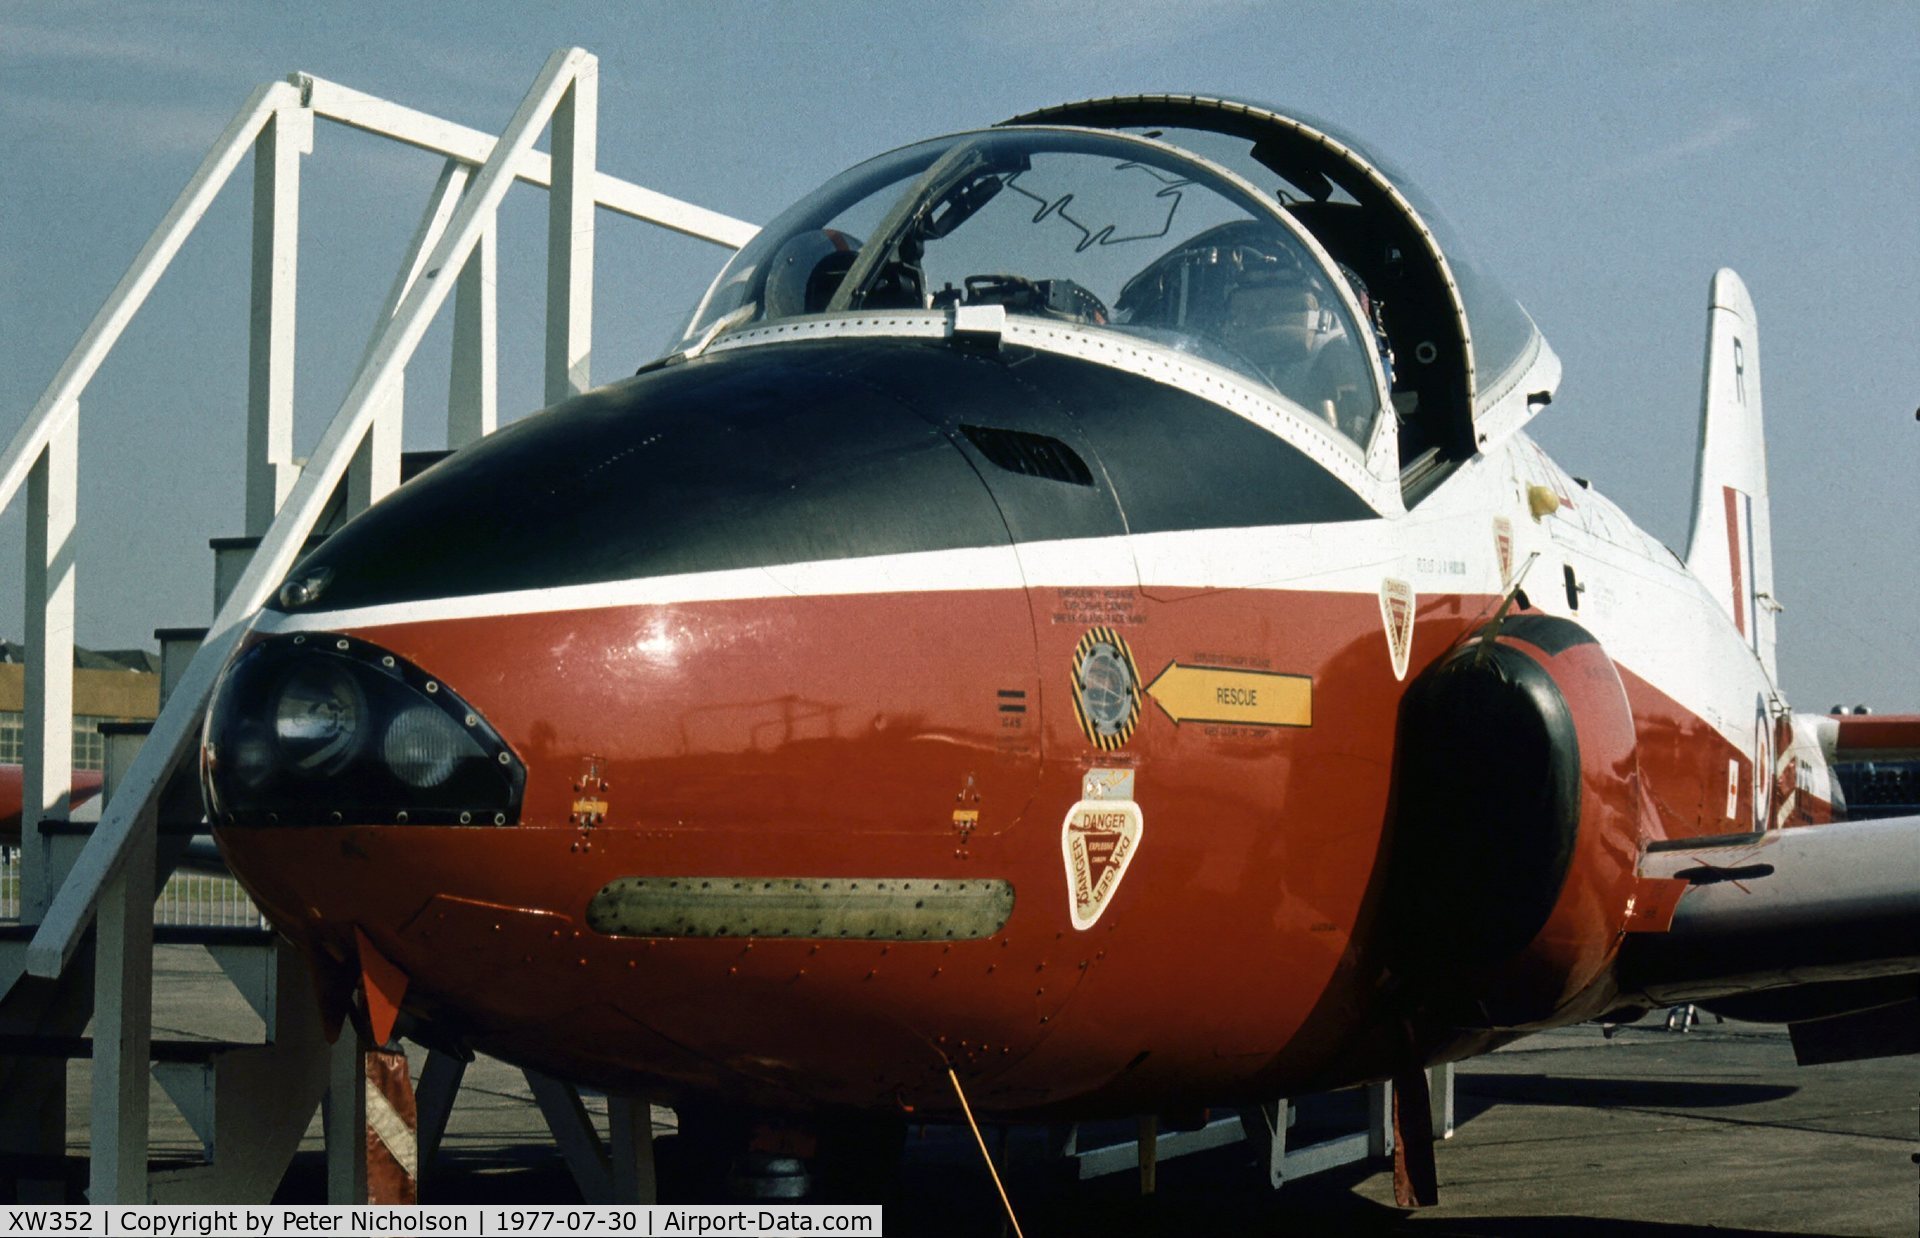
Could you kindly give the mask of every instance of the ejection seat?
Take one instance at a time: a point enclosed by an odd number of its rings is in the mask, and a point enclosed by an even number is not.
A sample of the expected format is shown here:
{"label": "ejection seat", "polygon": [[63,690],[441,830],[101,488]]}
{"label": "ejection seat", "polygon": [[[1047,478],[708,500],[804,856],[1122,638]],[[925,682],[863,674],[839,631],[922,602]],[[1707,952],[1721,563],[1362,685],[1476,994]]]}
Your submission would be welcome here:
{"label": "ejection seat", "polygon": [[1190,96],[1132,96],[1090,100],[1052,107],[1015,117],[1006,124],[1048,123],[1126,130],[1166,140],[1212,159],[1278,199],[1336,261],[1358,275],[1382,311],[1375,321],[1387,338],[1382,367],[1390,372],[1391,402],[1398,425],[1402,495],[1411,506],[1479,448],[1474,419],[1523,373],[1539,345],[1531,319],[1494,282],[1474,268],[1451,238],[1443,248],[1444,224],[1406,177],[1324,123],[1290,116],[1258,104]]}

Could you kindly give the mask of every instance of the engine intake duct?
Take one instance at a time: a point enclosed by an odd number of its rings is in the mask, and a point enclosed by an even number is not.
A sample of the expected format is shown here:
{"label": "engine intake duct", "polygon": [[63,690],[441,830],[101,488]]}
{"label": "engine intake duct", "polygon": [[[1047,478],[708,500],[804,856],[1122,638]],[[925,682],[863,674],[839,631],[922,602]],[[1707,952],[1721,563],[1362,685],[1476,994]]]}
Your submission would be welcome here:
{"label": "engine intake duct", "polygon": [[1587,1003],[1597,1015],[1611,994],[1602,980],[1613,961],[1635,890],[1643,797],[1639,783],[1636,729],[1618,670],[1589,632],[1567,619],[1525,613],[1508,619],[1436,663],[1408,688],[1400,723],[1391,880],[1395,896],[1395,967],[1412,983],[1414,1004],[1457,1026],[1522,1027],[1549,1018],[1582,1017],[1568,1004]]}
{"label": "engine intake duct", "polygon": [[1548,920],[1567,874],[1580,825],[1580,746],[1574,716],[1553,678],[1532,654],[1503,641],[1481,640],[1457,650],[1425,672],[1408,690],[1401,709],[1392,864],[1399,965],[1430,983],[1482,975],[1522,952]]}

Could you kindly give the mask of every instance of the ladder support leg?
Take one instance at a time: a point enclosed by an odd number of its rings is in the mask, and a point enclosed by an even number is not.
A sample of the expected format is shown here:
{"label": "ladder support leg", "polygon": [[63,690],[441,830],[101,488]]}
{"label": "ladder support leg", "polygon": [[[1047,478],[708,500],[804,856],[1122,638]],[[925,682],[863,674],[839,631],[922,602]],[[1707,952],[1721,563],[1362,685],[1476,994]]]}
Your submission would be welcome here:
{"label": "ladder support leg", "polygon": [[136,823],[121,869],[105,888],[98,913],[94,1005],[92,1104],[92,1145],[88,1199],[95,1204],[147,1202],[153,941],[156,826],[151,808]]}

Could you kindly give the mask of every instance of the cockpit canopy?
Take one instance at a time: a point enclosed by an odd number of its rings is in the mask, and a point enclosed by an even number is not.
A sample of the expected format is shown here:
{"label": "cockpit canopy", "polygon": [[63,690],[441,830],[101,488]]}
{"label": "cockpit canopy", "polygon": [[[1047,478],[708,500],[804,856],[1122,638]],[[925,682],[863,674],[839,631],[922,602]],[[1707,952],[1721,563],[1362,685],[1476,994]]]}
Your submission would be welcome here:
{"label": "cockpit canopy", "polygon": [[1269,388],[1365,447],[1381,410],[1364,283],[1332,263],[1310,236],[1233,177],[1161,144],[1122,135],[1019,127],[964,134],[921,143],[855,167],[776,219],[730,262],[694,318],[682,348],[711,332],[809,314],[1000,305],[1008,311],[1105,329],[1205,358]]}
{"label": "cockpit canopy", "polygon": [[[1046,109],[994,129],[934,139],[883,155],[837,177],[774,220],[721,271],[676,348],[685,352],[737,328],[797,318],[988,306],[1157,345],[1224,367],[1342,437],[1363,456],[1392,409],[1404,492],[1412,501],[1477,449],[1476,418],[1505,402],[1530,372],[1550,387],[1558,369],[1528,314],[1462,253],[1422,195],[1395,170],[1324,126],[1248,104],[1185,95],[1098,99]],[[1519,422],[1538,394],[1522,393]]]}

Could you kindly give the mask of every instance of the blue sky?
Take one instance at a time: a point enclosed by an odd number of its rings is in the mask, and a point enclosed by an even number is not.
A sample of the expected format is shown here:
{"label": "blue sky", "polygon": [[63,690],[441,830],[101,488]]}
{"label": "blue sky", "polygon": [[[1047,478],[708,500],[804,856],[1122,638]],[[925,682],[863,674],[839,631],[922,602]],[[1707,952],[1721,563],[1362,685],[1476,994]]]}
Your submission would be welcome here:
{"label": "blue sky", "polygon": [[[299,70],[497,132],[552,49],[577,43],[601,57],[601,166],[634,181],[758,223],[843,166],[890,147],[1073,97],[1164,90],[1235,94],[1308,110],[1362,137],[1414,175],[1541,324],[1567,367],[1557,402],[1534,426],[1545,447],[1676,548],[1687,536],[1708,280],[1720,265],[1742,272],[1760,312],[1784,687],[1803,710],[1862,700],[1882,709],[1920,710],[1920,337],[1913,300],[1920,272],[1920,6],[1899,2],[1551,5],[1271,4],[1234,0],[1070,6],[1023,0],[1001,4],[277,5],[0,2],[0,442],[11,436],[213,139],[256,84]],[[79,639],[96,646],[146,644],[152,627],[204,623],[210,612],[209,537],[239,533],[249,179],[242,170],[83,401]],[[305,168],[296,452],[304,455],[339,402],[439,162],[324,124]],[[600,230],[594,376],[615,379],[655,355],[725,255],[720,249],[611,221]],[[536,407],[545,203],[525,188],[510,198],[502,245],[503,417]],[[445,335],[433,335],[410,371],[409,446],[433,446],[445,384]],[[22,501],[0,517],[0,634],[18,637]]]}

